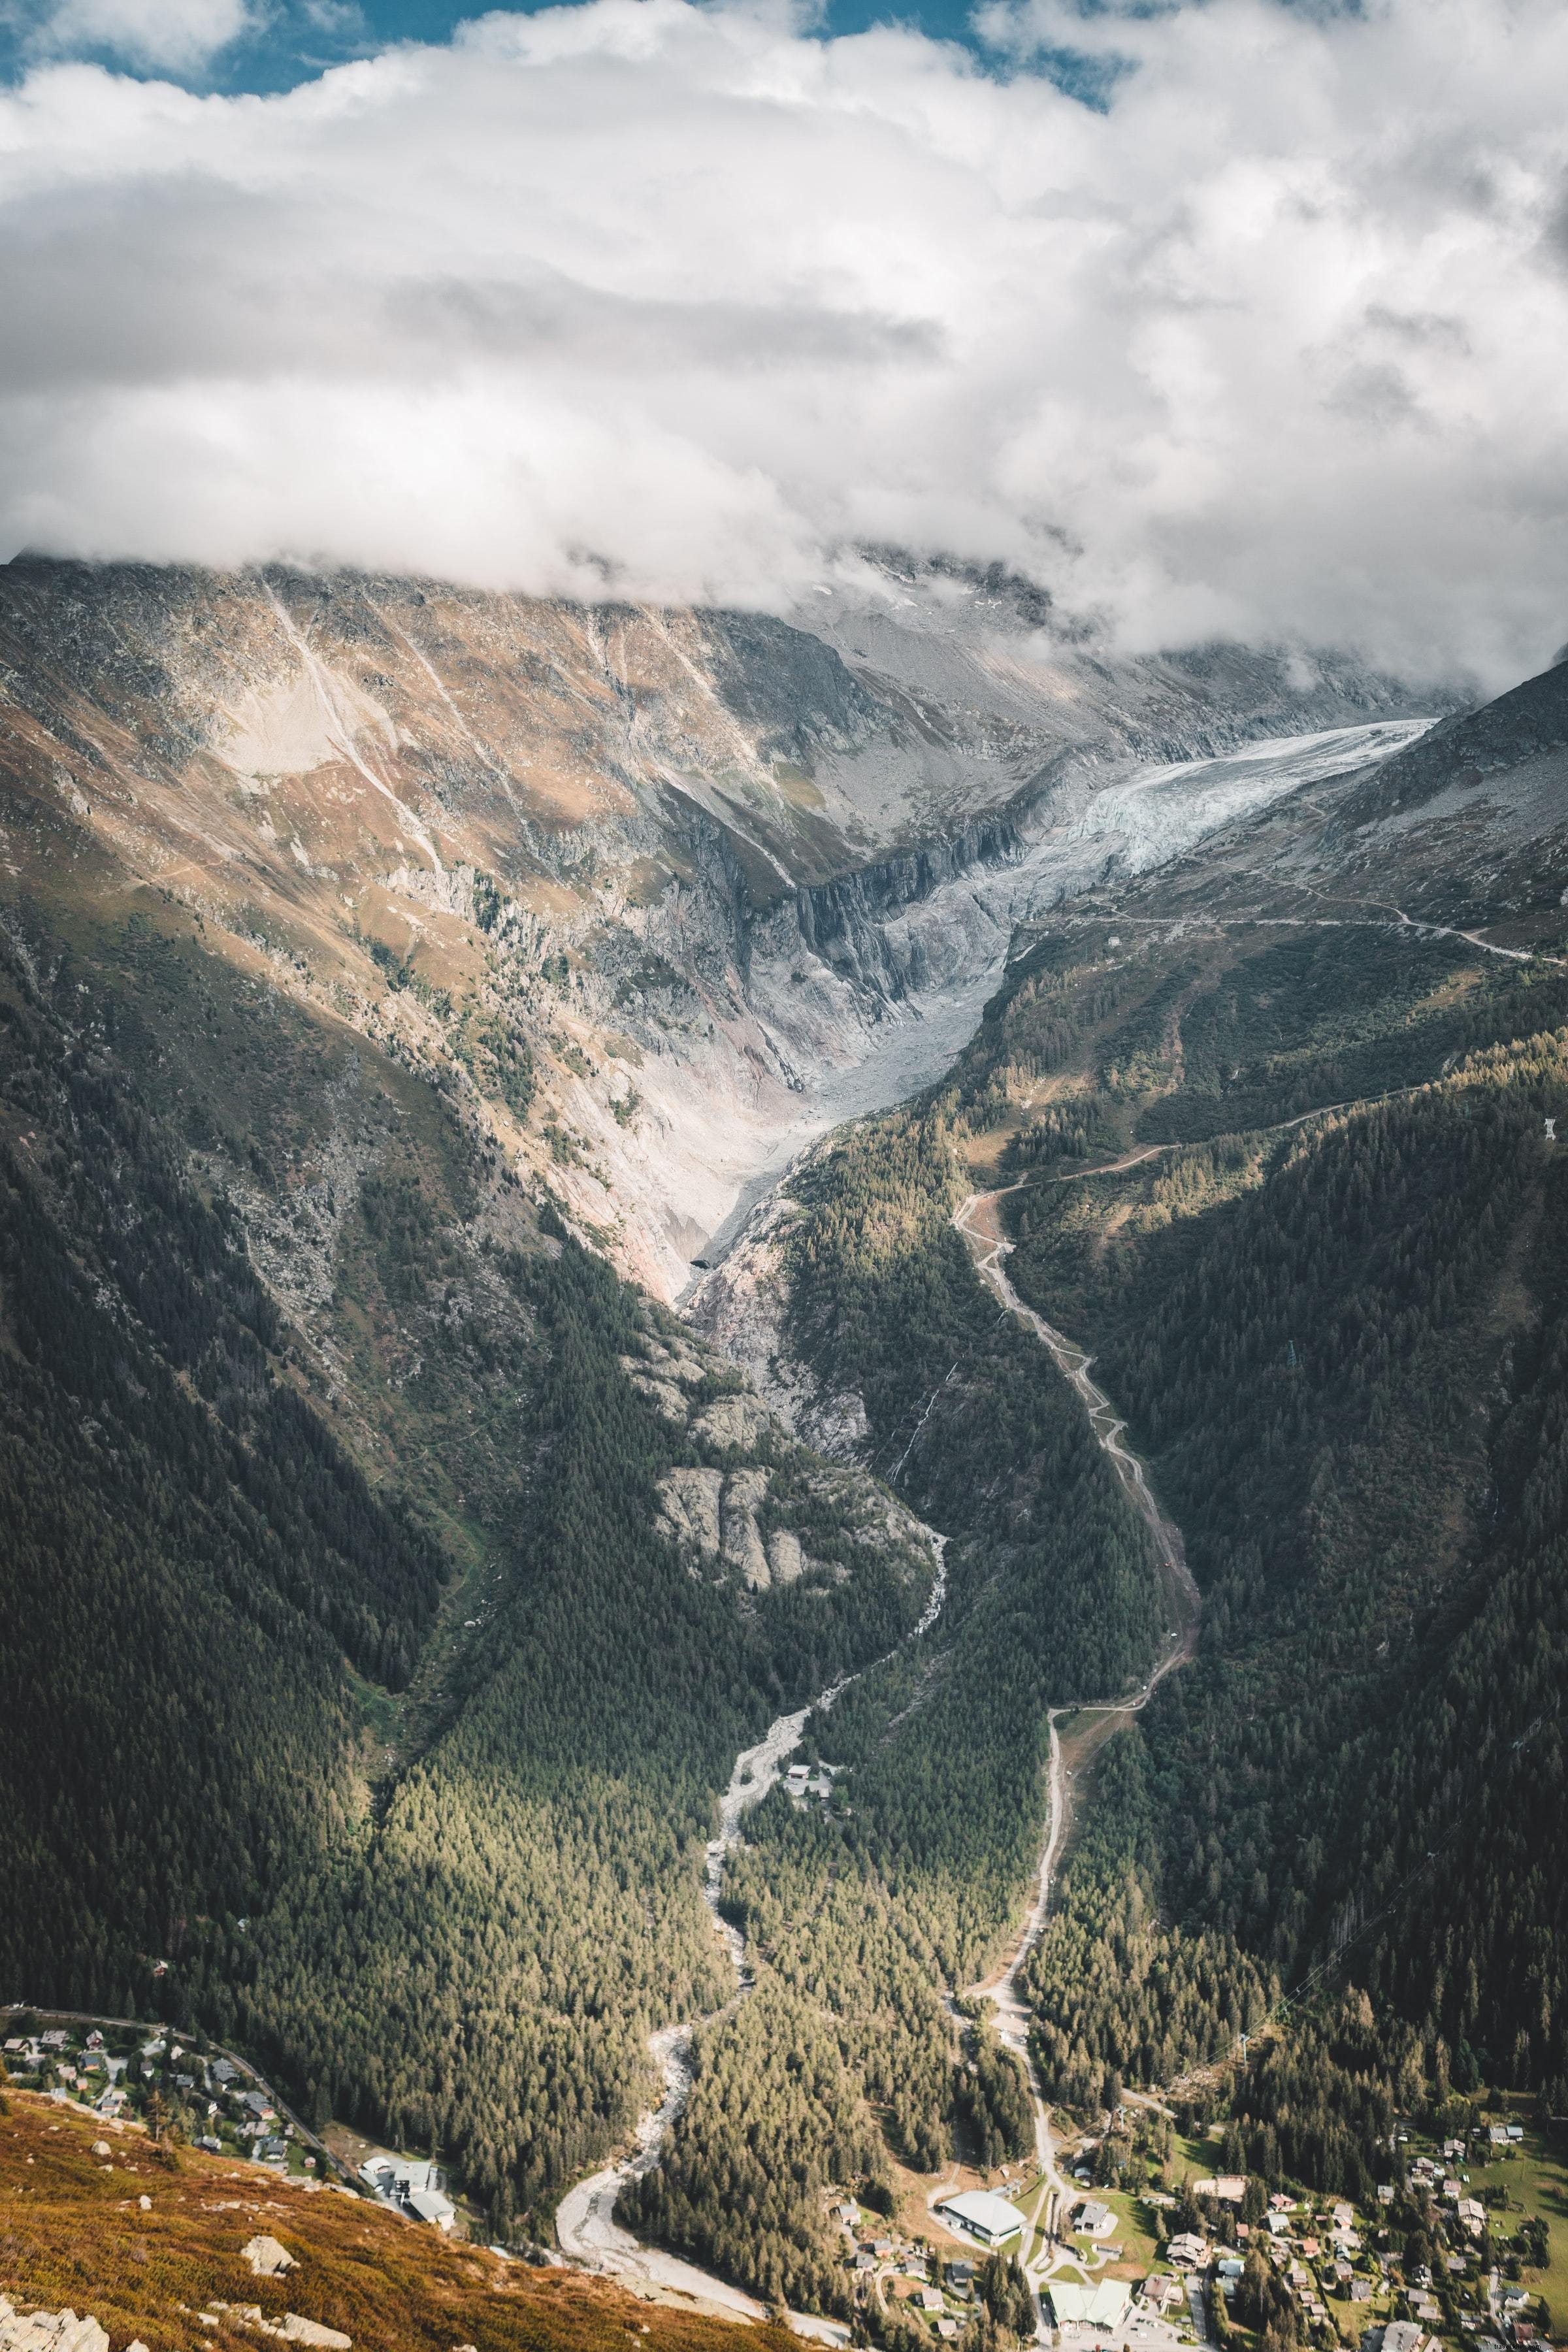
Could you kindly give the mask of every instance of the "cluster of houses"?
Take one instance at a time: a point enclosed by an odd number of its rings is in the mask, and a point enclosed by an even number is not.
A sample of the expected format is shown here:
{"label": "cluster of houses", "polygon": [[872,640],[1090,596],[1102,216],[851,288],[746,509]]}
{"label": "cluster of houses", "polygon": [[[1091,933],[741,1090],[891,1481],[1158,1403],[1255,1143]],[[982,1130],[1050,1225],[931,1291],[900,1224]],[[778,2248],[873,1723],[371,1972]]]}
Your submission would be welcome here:
{"label": "cluster of houses", "polygon": [[[885,2225],[868,2224],[858,2205],[846,2201],[834,2206],[832,2214],[847,2242],[846,2262],[856,2274],[858,2285],[868,2295],[874,2292],[921,2314],[937,2336],[947,2343],[956,2339],[974,2297],[975,2263],[964,2258],[944,2259],[923,2244],[912,2244],[893,2234]],[[989,2201],[1003,2208],[1012,2221],[1011,2238],[1016,2242],[1023,2224],[1006,2200],[995,2197]],[[973,2227],[965,2231],[979,2247],[992,2242]],[[950,2219],[945,2202],[934,2208],[947,2222]],[[965,2192],[970,2196],[984,2196],[986,2192]]]}
{"label": "cluster of houses", "polygon": [[108,2119],[119,2116],[130,2101],[121,2083],[129,2064],[128,2056],[114,2054],[106,2046],[103,2034],[96,2030],[82,2037],[59,2027],[30,2034],[11,2036],[4,2042],[4,2055],[8,2072],[20,2078],[31,2074],[92,2106]]}
{"label": "cluster of houses", "polygon": [[[139,2042],[122,2033],[119,2051],[110,2046],[102,2030],[55,2026],[5,2038],[2,2050],[12,2077],[86,2106],[110,2122],[138,2110],[154,2089],[195,2114],[201,2126],[194,2144],[209,2153],[237,2152],[279,2170],[287,2170],[296,2158],[306,2175],[315,2172],[317,2160],[298,2145],[292,2126],[280,2117],[273,2102],[237,2063],[224,2057],[210,2059],[185,2045],[173,2032],[159,2032]],[[134,2089],[129,2082],[132,2057],[139,2061]]]}

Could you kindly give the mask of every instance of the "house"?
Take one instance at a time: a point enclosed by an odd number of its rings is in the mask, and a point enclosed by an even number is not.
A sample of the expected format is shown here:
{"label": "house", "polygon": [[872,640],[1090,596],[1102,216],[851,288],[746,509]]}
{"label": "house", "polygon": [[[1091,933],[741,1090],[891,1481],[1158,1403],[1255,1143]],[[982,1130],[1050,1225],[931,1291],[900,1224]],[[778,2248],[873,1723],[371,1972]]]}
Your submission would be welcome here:
{"label": "house", "polygon": [[1506,2140],[1510,2145],[1519,2145],[1522,2143],[1524,2136],[1523,2127],[1517,2125],[1510,2125],[1505,2127]]}
{"label": "house", "polygon": [[262,2121],[269,2121],[275,2118],[276,2109],[259,2092],[251,2091],[241,2095],[240,2104],[256,2118]]}
{"label": "house", "polygon": [[1289,2233],[1289,2221],[1287,2212],[1276,2210],[1268,2215],[1268,2226],[1270,2232],[1276,2239],[1287,2239]]}
{"label": "house", "polygon": [[1471,2236],[1479,2236],[1484,2233],[1487,2219],[1485,2207],[1478,2199],[1460,2199],[1458,2208],[1458,2217]]}
{"label": "house", "polygon": [[1370,2302],[1372,2295],[1372,2286],[1370,2281],[1352,2279],[1350,2285],[1350,2297],[1352,2304],[1362,2304]]}
{"label": "house", "polygon": [[1205,2264],[1208,2258],[1207,2242],[1195,2233],[1181,2233],[1171,2240],[1167,2250],[1169,2258],[1173,2264],[1184,2269],[1195,2269]]}
{"label": "house", "polygon": [[1106,2206],[1091,2200],[1084,2200],[1075,2209],[1074,2230],[1098,2240],[1108,2236],[1115,2226],[1115,2217]]}
{"label": "house", "polygon": [[225,2058],[219,2058],[212,2063],[210,2071],[213,2081],[222,2089],[226,2089],[229,2084],[237,2079],[238,2070],[231,2062]]}
{"label": "house", "polygon": [[988,2248],[998,2246],[1021,2234],[1022,2223],[1020,2214],[1006,2200],[986,2190],[966,2190],[940,2200],[934,2209],[949,2225],[972,2236]]}
{"label": "house", "polygon": [[938,2317],[934,2323],[938,2335],[945,2341],[953,2341],[958,2334],[957,2325],[952,2319],[945,2317]]}
{"label": "house", "polygon": [[940,2290],[930,2285],[919,2289],[915,2297],[922,2309],[929,2314],[939,2314],[943,2308],[943,2299]]}
{"label": "house", "polygon": [[1354,2208],[1347,2202],[1342,2201],[1335,2203],[1332,2209],[1331,2218],[1334,2230],[1340,2231],[1349,2231],[1353,2227],[1355,2217]]}
{"label": "house", "polygon": [[61,2052],[67,2047],[68,2036],[63,2030],[55,2029],[44,2032],[40,2038],[41,2045],[44,2050],[51,2052]]}
{"label": "house", "polygon": [[1508,2145],[1509,2134],[1507,2128],[1501,2126],[1492,2126],[1488,2128],[1488,2139],[1492,2147],[1504,2147]]}

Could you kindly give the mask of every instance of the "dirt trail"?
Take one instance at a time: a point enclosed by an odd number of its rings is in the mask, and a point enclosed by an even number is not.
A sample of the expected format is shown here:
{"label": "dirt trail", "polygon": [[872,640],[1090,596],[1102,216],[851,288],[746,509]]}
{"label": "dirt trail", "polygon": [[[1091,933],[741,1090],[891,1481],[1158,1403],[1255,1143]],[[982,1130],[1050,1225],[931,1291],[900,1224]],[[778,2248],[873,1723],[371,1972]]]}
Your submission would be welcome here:
{"label": "dirt trail", "polygon": [[[1049,1710],[1048,1820],[1035,1900],[1017,1943],[999,1972],[969,1990],[970,1997],[984,1996],[994,2004],[999,2038],[1020,2057],[1034,2107],[1036,2151],[1046,2188],[1035,2209],[1047,2231],[1047,2249],[1027,2269],[1039,2337],[1046,2336],[1038,2287],[1063,2261],[1082,2275],[1084,2262],[1056,2245],[1073,2191],[1058,2168],[1049,2113],[1028,2043],[1029,2012],[1019,1989],[1020,1973],[1043,1928],[1069,1823],[1070,1807],[1059,1718],[1086,1711],[1095,1721],[1073,1745],[1080,1759],[1142,1708],[1166,1675],[1195,1655],[1202,1600],[1187,1565],[1182,1532],[1162,1511],[1140,1460],[1121,1440],[1126,1423],[1089,1374],[1092,1359],[1019,1297],[1002,1264],[1013,1246],[1001,1231],[999,1202],[1016,1185],[966,1198],[952,1221],[971,1248],[978,1273],[1004,1306],[1033,1332],[1081,1399],[1095,1435],[1154,1539],[1164,1593],[1172,1619],[1163,1654],[1140,1690],[1115,1705],[1066,1703]],[[1141,1152],[1119,1165],[1131,1165],[1150,1154]]]}

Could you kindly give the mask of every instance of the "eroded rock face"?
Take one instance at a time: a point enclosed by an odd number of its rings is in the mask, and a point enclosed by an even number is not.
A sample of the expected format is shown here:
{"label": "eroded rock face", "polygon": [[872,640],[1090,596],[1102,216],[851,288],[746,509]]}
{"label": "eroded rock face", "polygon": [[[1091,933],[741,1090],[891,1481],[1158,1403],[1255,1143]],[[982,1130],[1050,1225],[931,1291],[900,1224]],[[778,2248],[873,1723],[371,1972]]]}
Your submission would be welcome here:
{"label": "eroded rock face", "polygon": [[752,1591],[765,1589],[772,1581],[769,1561],[757,1522],[757,1514],[767,1499],[771,1477],[767,1468],[752,1468],[733,1471],[725,1481],[721,1515],[723,1559]]}
{"label": "eroded rock face", "polygon": [[658,1485],[663,1507],[658,1528],[684,1552],[694,1552],[703,1561],[716,1559],[721,1550],[721,1510],[724,1478],[721,1470],[707,1468],[677,1467],[666,1473]]}
{"label": "eroded rock face", "polygon": [[[841,1116],[926,1082],[963,1038],[1007,945],[1011,882],[1033,827],[1074,820],[1111,770],[1394,709],[1398,689],[1344,663],[1300,679],[1280,656],[1108,661],[1021,584],[960,568],[867,563],[861,590],[785,622],[764,616],[575,606],[394,579],[26,562],[0,569],[0,775],[7,790],[4,866],[22,889],[86,856],[192,909],[206,948],[348,1023],[455,1097],[508,1160],[542,1179],[633,1276],[669,1298],[749,1182]],[[334,1221],[365,1173],[348,1121],[300,1186],[311,1215],[284,1233],[242,1165],[213,1170],[242,1211],[258,1265],[301,1311],[329,1295]]]}
{"label": "eroded rock face", "polygon": [[[735,1368],[700,1339],[668,1346],[649,1332],[644,1355],[621,1360],[628,1375],[646,1394],[657,1384],[660,1409],[679,1422],[693,1448],[720,1457],[707,1465],[674,1466],[660,1477],[658,1531],[680,1551],[689,1573],[753,1593],[814,1578],[823,1587],[844,1580],[858,1566],[878,1556],[893,1559],[902,1578],[925,1580],[931,1570],[929,1538],[912,1515],[863,1470],[822,1462],[749,1386],[738,1384]],[[835,1529],[827,1559],[813,1556],[799,1530],[808,1520]],[[679,1362],[686,1386],[651,1376]],[[765,1460],[737,1461],[735,1456],[762,1452]],[[718,1383],[724,1393],[703,1396]]]}

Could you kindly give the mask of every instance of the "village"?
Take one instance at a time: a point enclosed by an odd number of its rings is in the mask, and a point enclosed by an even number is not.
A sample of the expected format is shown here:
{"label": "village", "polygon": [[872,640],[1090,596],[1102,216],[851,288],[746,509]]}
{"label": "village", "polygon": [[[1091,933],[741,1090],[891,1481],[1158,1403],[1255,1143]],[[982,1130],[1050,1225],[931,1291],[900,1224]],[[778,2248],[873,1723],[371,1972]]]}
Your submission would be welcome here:
{"label": "village", "polygon": [[[168,2133],[207,2153],[247,2159],[307,2189],[323,2184],[344,2167],[287,2110],[246,2061],[212,2049],[204,2037],[135,2026],[37,2018],[27,2011],[3,2012],[8,2029],[0,2043],[6,2076],[12,2084],[84,2106],[109,2125],[139,2121],[157,2137]],[[458,2221],[458,2209],[446,2191],[445,2174],[436,2163],[369,2149],[353,2168],[365,2194],[409,2218],[450,2233]]]}
{"label": "village", "polygon": [[913,2175],[891,2221],[836,2194],[828,2204],[865,2332],[892,2341],[911,2324],[942,2342],[963,2342],[1003,2263],[1016,2264],[1031,2300],[1037,2336],[1066,2352],[1177,2352],[1180,2347],[1266,2347],[1275,2352],[1527,2352],[1552,2341],[1553,2291],[1568,2288],[1568,2175],[1522,2111],[1483,2125],[1466,2140],[1425,2141],[1414,2127],[1398,2129],[1387,2149],[1388,2177],[1363,2202],[1203,2168],[1211,2144],[1163,2132],[1172,2154],[1155,2179],[1139,2180],[1154,2101],[1105,2116],[1100,2132],[1076,2136],[1049,2165],[1058,2186],[1037,2165],[1003,2168],[994,2179],[970,2174],[919,2192]]}
{"label": "village", "polygon": [[[1170,2352],[1202,2347],[1256,2352],[1541,2352],[1554,2340],[1553,2306],[1568,2304],[1568,2168],[1529,2101],[1508,2101],[1463,2138],[1426,2139],[1413,2124],[1397,2128],[1385,2149],[1387,2177],[1359,2200],[1217,2169],[1223,2126],[1177,2116],[1146,2095],[1100,2116],[1098,2129],[1065,2131],[1045,2163],[1005,2164],[990,2174],[953,2164],[939,2182],[896,2167],[894,2189],[826,2192],[824,2221],[839,2245],[855,2340],[979,2342],[1000,2294],[1018,2334],[1070,2352]],[[110,2127],[128,2122],[260,2167],[307,2190],[332,2182],[443,2233],[466,2234],[467,2221],[438,2161],[391,2152],[341,2132],[331,2148],[291,2115],[247,2061],[173,2029],[47,2017],[17,2009],[0,2013],[0,2049],[10,2083],[84,2109]]]}

